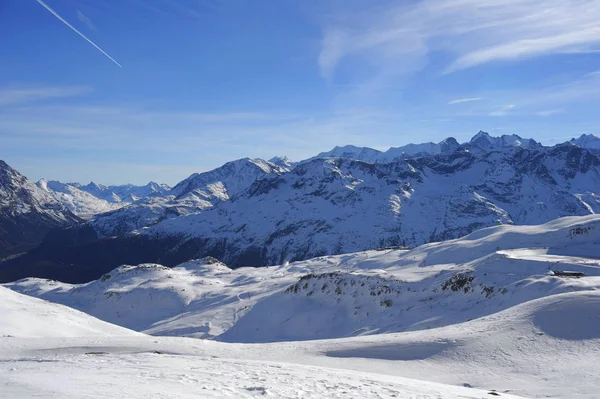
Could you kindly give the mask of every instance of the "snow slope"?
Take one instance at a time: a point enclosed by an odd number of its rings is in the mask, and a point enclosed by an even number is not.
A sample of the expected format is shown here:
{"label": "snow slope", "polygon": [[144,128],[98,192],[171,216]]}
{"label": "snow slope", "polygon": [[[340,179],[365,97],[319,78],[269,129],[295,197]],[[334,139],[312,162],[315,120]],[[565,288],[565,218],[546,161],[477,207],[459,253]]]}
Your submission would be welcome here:
{"label": "snow slope", "polygon": [[0,335],[0,339],[16,337],[82,337],[105,336],[137,336],[141,334],[101,321],[89,315],[71,308],[17,293],[4,287],[0,287]]}
{"label": "snow slope", "polygon": [[60,338],[33,339],[0,337],[0,391],[8,398],[49,397],[172,397],[249,398],[256,397],[299,398],[347,397],[384,398],[392,397],[430,399],[436,398],[543,397],[572,399],[597,398],[600,377],[595,368],[600,358],[600,333],[597,309],[600,304],[600,293],[587,291],[559,294],[529,302],[484,318],[450,326],[422,331],[329,340],[250,345],[178,338],[140,336],[134,337]]}
{"label": "snow slope", "polygon": [[[6,285],[12,289],[66,303],[108,320],[159,335],[218,336],[219,341],[157,336],[36,339],[0,337],[0,391],[9,397],[76,397],[81,396],[124,397],[259,397],[396,397],[423,398],[546,397],[570,399],[590,399],[598,397],[600,350],[600,252],[600,215],[562,218],[540,226],[497,226],[479,230],[461,239],[424,245],[411,251],[392,249],[322,257],[275,267],[230,269],[214,259],[197,260],[172,269],[156,265],[122,266],[97,281],[81,285],[70,285],[46,280],[28,279]],[[28,324],[15,322],[30,305],[4,300],[0,298],[8,324],[22,328]],[[553,271],[583,271],[584,277],[557,277]],[[247,345],[238,342],[264,342]]]}
{"label": "snow slope", "polygon": [[[253,398],[260,397],[283,398],[348,398],[480,399],[487,396],[489,390],[454,386],[390,375],[320,366],[317,358],[312,362],[318,365],[294,364],[290,353],[267,360],[255,347],[231,346],[188,339],[141,338],[111,338],[32,341],[0,338],[0,390],[4,396],[11,399],[36,397],[51,398],[101,397],[106,398]],[[503,393],[502,398],[513,399],[518,397]]]}
{"label": "snow slope", "polygon": [[[461,239],[424,245],[410,251],[392,249],[322,257],[273,267],[232,269],[213,259],[190,261],[172,269],[154,264],[121,267],[88,284],[74,285],[32,278],[5,285],[14,290],[77,308],[103,320],[154,335],[174,335],[209,338],[214,337],[229,341],[256,342],[334,338],[389,332],[420,330],[450,325],[485,316],[530,300],[565,292],[597,290],[600,284],[600,255],[597,250],[600,239],[600,215],[564,218],[539,226],[497,226],[477,231]],[[553,275],[556,270],[583,271],[585,278],[560,278]]]}

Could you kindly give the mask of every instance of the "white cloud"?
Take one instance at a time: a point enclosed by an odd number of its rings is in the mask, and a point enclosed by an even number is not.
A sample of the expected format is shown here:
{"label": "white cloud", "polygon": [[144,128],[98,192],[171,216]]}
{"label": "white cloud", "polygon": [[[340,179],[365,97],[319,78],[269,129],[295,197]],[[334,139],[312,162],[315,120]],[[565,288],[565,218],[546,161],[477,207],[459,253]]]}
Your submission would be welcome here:
{"label": "white cloud", "polygon": [[515,108],[515,105],[511,104],[510,105],[506,105],[495,111],[490,112],[489,115],[490,116],[503,116],[508,114],[511,110]]}
{"label": "white cloud", "polygon": [[452,100],[448,102],[448,105],[453,105],[457,104],[466,103],[470,102],[479,101],[483,99],[482,97],[477,97],[473,98],[463,98]]}
{"label": "white cloud", "polygon": [[324,24],[322,43],[318,63],[323,76],[331,76],[339,64],[350,56],[359,57],[378,73],[382,71],[399,73],[414,72],[427,63],[430,53],[440,51],[451,55],[455,59],[444,67],[447,73],[487,63],[501,61],[511,61],[559,53],[597,51],[600,46],[600,7],[597,1],[583,0],[421,0],[414,2],[398,0],[382,6],[365,7],[359,10],[348,5],[334,13]]}

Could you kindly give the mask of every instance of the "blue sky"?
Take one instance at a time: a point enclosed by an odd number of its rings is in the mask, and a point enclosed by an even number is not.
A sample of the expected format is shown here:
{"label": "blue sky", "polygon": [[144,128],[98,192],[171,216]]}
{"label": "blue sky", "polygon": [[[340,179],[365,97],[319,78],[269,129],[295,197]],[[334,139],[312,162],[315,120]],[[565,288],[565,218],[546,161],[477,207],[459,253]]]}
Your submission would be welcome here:
{"label": "blue sky", "polygon": [[5,0],[0,3],[0,157],[34,181],[40,178],[109,184],[142,183],[152,180],[173,184],[193,173],[211,169],[236,158],[285,155],[298,160],[346,143],[383,149],[412,142],[439,141],[450,135],[464,142],[481,129],[497,135],[515,133],[550,145],[586,133],[600,133],[600,2],[587,0],[468,0],[384,1],[352,0],[185,0],[43,0],[46,5],[92,42],[88,42],[36,0]]}

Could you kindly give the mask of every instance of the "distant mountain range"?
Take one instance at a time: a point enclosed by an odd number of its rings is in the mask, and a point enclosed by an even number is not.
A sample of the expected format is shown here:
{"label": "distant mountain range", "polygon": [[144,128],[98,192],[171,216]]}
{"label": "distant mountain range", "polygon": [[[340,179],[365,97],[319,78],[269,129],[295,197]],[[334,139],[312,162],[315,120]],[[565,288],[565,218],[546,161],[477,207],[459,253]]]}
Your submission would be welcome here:
{"label": "distant mountain range", "polygon": [[52,195],[29,181],[22,175],[4,162],[0,160],[0,258],[24,252],[38,245],[43,239],[49,230],[53,228],[71,225],[83,221],[70,211]]}
{"label": "distant mountain range", "polygon": [[438,143],[431,142],[419,144],[410,144],[400,147],[393,147],[384,152],[367,147],[358,147],[350,145],[340,147],[336,147],[330,151],[321,153],[310,159],[331,157],[342,158],[349,158],[374,163],[384,163],[391,162],[400,158],[408,158],[435,155],[454,152],[461,149],[466,151],[473,150],[486,152],[485,151],[496,149],[516,147],[529,148],[529,149],[542,147],[543,146],[532,139],[524,139],[516,135],[505,135],[498,137],[492,137],[487,132],[480,131],[467,143],[459,144],[455,138],[450,137]]}
{"label": "distant mountain range", "polygon": [[151,182],[144,186],[136,186],[131,184],[116,186],[104,186],[91,182],[85,186],[78,183],[62,183],[58,181],[50,181],[46,179],[42,179],[35,184],[39,187],[53,196],[75,214],[85,219],[89,219],[95,215],[117,209],[149,196],[166,194],[170,189],[168,185]]}
{"label": "distant mountain range", "polygon": [[[563,216],[596,213],[600,210],[600,158],[596,155],[600,139],[589,135],[552,147],[545,147],[535,141],[514,135],[495,137],[481,131],[468,142],[461,144],[451,137],[438,143],[412,144],[383,152],[365,147],[338,147],[296,164],[282,156],[267,161],[248,158],[230,162],[212,171],[192,175],[172,188],[152,183],[142,187],[65,184],[41,180],[35,187],[72,216],[62,225],[69,227],[52,231],[40,246],[26,255],[0,264],[0,280],[5,281],[27,276],[40,276],[76,282],[89,281],[123,263],[159,262],[171,266],[195,258],[213,256],[232,266],[260,266],[324,255],[391,246],[410,246],[462,236],[478,228],[500,224],[538,224]],[[81,223],[67,207],[91,220]]]}

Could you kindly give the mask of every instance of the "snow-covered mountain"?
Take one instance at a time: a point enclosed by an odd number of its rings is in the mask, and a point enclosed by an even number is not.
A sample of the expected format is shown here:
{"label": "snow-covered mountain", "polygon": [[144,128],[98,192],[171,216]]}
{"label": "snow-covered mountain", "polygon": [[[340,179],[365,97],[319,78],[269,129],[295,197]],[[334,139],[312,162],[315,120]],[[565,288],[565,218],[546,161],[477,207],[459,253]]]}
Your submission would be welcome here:
{"label": "snow-covered mountain", "polygon": [[51,195],[26,179],[23,175],[0,160],[0,258],[28,250],[38,245],[50,229],[69,225],[82,221],[60,203]]}
{"label": "snow-covered mountain", "polygon": [[277,156],[270,159],[269,160],[270,163],[277,165],[283,168],[290,169],[297,163],[293,161],[286,156]]}
{"label": "snow-covered mountain", "polygon": [[503,135],[499,137],[493,137],[485,132],[481,131],[473,137],[469,142],[462,145],[462,147],[472,152],[477,152],[482,155],[491,151],[495,151],[509,148],[508,149],[517,147],[529,149],[533,149],[542,148],[541,144],[532,139],[525,139],[517,135]]}
{"label": "snow-covered mountain", "polygon": [[[3,281],[26,276],[44,276],[76,282],[88,281],[123,263],[160,262],[172,267],[189,259],[213,256],[234,267],[245,265],[263,266],[327,255],[391,246],[415,246],[429,242],[457,238],[483,227],[501,224],[538,224],[563,216],[597,213],[600,209],[600,159],[585,149],[569,143],[545,148],[534,142],[507,137],[491,141],[486,134],[480,133],[462,150],[430,156],[399,158],[391,163],[371,163],[345,158],[318,158],[300,163],[290,170],[280,168],[265,161],[242,160],[217,170],[192,176],[172,189],[173,196],[155,198],[99,216],[82,227],[54,233],[34,254],[0,268],[0,277]],[[79,265],[77,274],[68,265]]]}
{"label": "snow-covered mountain", "polygon": [[386,164],[372,164],[346,159],[318,159],[298,165],[289,173],[259,180],[233,201],[228,201],[200,214],[166,220],[140,232],[149,239],[160,240],[170,237],[199,249],[195,255],[212,255],[234,266],[246,264],[257,265],[274,264],[321,255],[350,252],[388,246],[415,246],[428,242],[460,237],[478,228],[500,224],[539,224],[562,216],[594,213],[600,211],[600,160],[585,150],[568,144],[548,149],[532,150],[517,148],[510,151],[491,152],[482,158],[468,152],[401,160]]}
{"label": "snow-covered mountain", "polygon": [[287,171],[287,169],[273,163],[260,159],[243,158],[238,160],[229,162],[220,167],[210,171],[202,173],[195,173],[172,188],[169,194],[174,195],[177,199],[192,198],[211,202],[216,200],[221,201],[226,200],[244,190],[258,179],[271,174],[280,174]]}
{"label": "snow-covered mountain", "polygon": [[46,179],[42,179],[37,182],[38,187],[52,195],[55,199],[61,203],[76,215],[84,219],[90,219],[96,215],[112,211],[128,205],[136,201],[147,198],[157,196],[159,197],[165,195],[170,189],[168,185],[151,182],[144,186],[136,186],[131,184],[118,186],[107,186],[99,185],[93,182],[86,185],[82,185],[78,183],[64,183],[57,181],[50,181]]}
{"label": "snow-covered mountain", "polygon": [[263,177],[285,173],[288,169],[273,163],[258,159],[245,158],[229,162],[218,168],[207,172],[193,174],[162,195],[149,196],[125,207],[105,214],[99,215],[89,223],[100,236],[112,236],[121,235],[156,223],[161,220],[167,219],[199,212],[212,207],[219,202],[226,201],[242,192],[258,179]]}
{"label": "snow-covered mountain", "polygon": [[52,195],[55,199],[66,207],[72,212],[81,218],[88,219],[95,215],[113,210],[125,205],[125,203],[118,203],[110,202],[95,196],[79,188],[77,184],[67,184],[56,181],[49,181],[46,179],[42,179],[36,183],[38,187]]}
{"label": "snow-covered mountain", "polygon": [[577,139],[574,138],[570,140],[570,143],[589,150],[596,153],[600,153],[600,138],[592,134],[583,134]]}
{"label": "snow-covered mountain", "polygon": [[89,193],[98,198],[111,203],[130,203],[142,198],[143,198],[153,195],[162,195],[167,193],[171,188],[165,184],[159,184],[151,181],[146,186],[136,186],[131,184],[107,186],[102,185],[91,182],[86,185],[81,185],[76,183],[70,184],[75,187]]}
{"label": "snow-covered mountain", "polygon": [[385,154],[381,151],[366,147],[358,147],[351,145],[347,145],[345,146],[337,146],[329,151],[320,153],[316,156],[307,160],[309,161],[318,158],[341,158],[356,159],[373,163],[380,161]]}
{"label": "snow-covered mountain", "polygon": [[525,139],[517,135],[503,135],[499,137],[492,137],[487,132],[480,131],[467,143],[459,144],[455,138],[450,137],[438,143],[431,142],[418,144],[409,144],[399,147],[392,147],[384,152],[366,147],[357,147],[350,145],[342,147],[336,147],[332,150],[327,152],[323,152],[312,158],[310,160],[317,158],[346,158],[364,161],[371,163],[387,163],[405,157],[419,157],[452,153],[456,151],[474,151],[480,154],[488,152],[517,147],[532,149],[543,147],[533,139]]}

